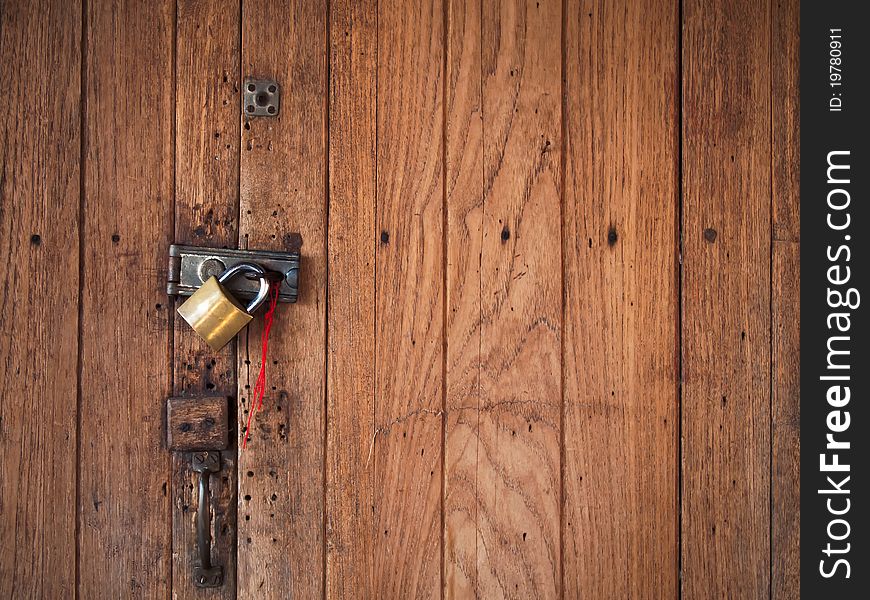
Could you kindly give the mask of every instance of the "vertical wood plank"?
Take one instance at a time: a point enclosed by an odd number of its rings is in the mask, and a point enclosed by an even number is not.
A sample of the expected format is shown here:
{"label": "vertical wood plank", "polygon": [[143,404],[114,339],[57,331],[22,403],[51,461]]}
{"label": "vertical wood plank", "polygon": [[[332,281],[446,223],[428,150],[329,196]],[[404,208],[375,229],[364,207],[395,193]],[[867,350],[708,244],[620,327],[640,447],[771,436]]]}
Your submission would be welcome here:
{"label": "vertical wood plank", "polygon": [[481,287],[481,246],[484,233],[483,176],[483,119],[481,89],[481,0],[449,0],[447,10],[446,130],[447,260],[447,364],[446,373],[447,417],[445,441],[445,549],[445,597],[471,597],[481,590],[478,572],[478,430],[480,401]]}
{"label": "vertical wood plank", "polygon": [[75,596],[76,466],[77,366],[79,290],[79,243],[81,96],[81,4],[77,2],[52,2],[42,6],[27,2],[6,2],[0,10],[0,115],[0,282],[4,291],[0,311],[0,364],[3,372],[0,390],[0,538],[2,545],[0,565],[0,597],[71,597]]}
{"label": "vertical wood plank", "polygon": [[677,421],[678,391],[676,378],[678,318],[677,248],[678,164],[678,4],[670,0],[600,2],[569,0],[566,30],[566,168],[564,256],[565,266],[565,369],[564,564],[566,597],[623,598],[675,598],[677,594]]}
{"label": "vertical wood plank", "polygon": [[799,356],[799,321],[794,317],[800,314],[800,247],[798,241],[778,242],[774,243],[772,264],[773,274],[773,370],[772,491],[772,536],[771,543],[772,568],[771,597],[777,600],[800,597],[800,536],[799,421],[800,417]]}
{"label": "vertical wood plank", "polygon": [[135,2],[87,3],[87,126],[85,178],[81,388],[80,589],[82,596],[164,598],[170,585],[170,505],[168,494],[169,461],[163,438],[163,409],[170,379],[168,353],[169,337],[165,289],[167,249],[172,237],[174,116],[173,67],[174,2]]}
{"label": "vertical wood plank", "polygon": [[375,428],[371,452],[375,471],[374,510],[375,532],[374,597],[432,598],[440,596],[443,363],[443,129],[443,4],[438,0],[415,3],[387,0],[378,5],[377,176],[376,327],[376,387]]}
{"label": "vertical wood plank", "polygon": [[[256,415],[248,445],[239,455],[238,597],[243,598],[313,598],[323,596],[324,547],[323,543],[326,253],[325,133],[327,82],[326,2],[305,0],[272,2],[261,0],[242,4],[242,76],[273,78],[281,85],[280,113],[275,117],[242,119],[240,177],[241,247],[265,249],[294,247],[293,233],[299,232],[303,239],[299,303],[279,306],[270,338],[267,371],[267,390],[263,410]],[[239,339],[239,407],[240,431],[244,426],[260,364],[261,318],[256,320]]]}
{"label": "vertical wood plank", "polygon": [[480,359],[481,364],[478,469],[478,565],[483,595],[500,594],[511,597],[553,597],[560,594],[559,569],[561,554],[559,529],[562,293],[560,225],[561,159],[562,155],[561,110],[561,2],[484,0],[482,10],[483,176],[484,216],[481,256],[481,322]]}
{"label": "vertical wood plank", "polygon": [[[175,242],[212,247],[236,247],[238,240],[238,205],[240,125],[239,119],[240,101],[240,21],[239,2],[181,0],[177,3],[176,98]],[[198,561],[196,546],[196,508],[198,501],[197,475],[191,471],[191,453],[173,453],[171,486],[173,539],[172,594],[178,598],[235,598],[237,475],[236,470],[237,430],[232,424],[235,419],[236,375],[236,346],[234,342],[218,352],[213,352],[187,324],[176,315],[174,320],[173,395],[221,394],[230,397],[230,448],[222,452],[221,473],[211,479],[212,564],[223,567],[224,584],[220,587],[201,589],[194,586],[191,572]]]}
{"label": "vertical wood plank", "polygon": [[[469,257],[451,262],[449,272],[450,306],[447,456],[446,583],[448,596],[553,597],[560,595],[560,466],[562,285],[560,229],[561,129],[561,37],[561,2],[487,2],[463,12],[457,4],[449,10],[451,44],[449,84],[451,100],[447,135],[480,139],[479,147],[458,148],[458,140],[448,139],[449,255],[453,261],[460,251]],[[471,27],[475,26],[474,8],[480,10],[480,60],[477,78]],[[476,124],[478,105],[482,106],[482,123]]]}
{"label": "vertical wood plank", "polygon": [[695,0],[683,4],[683,243],[682,336],[683,380],[682,419],[682,589],[684,598],[730,597],[759,598],[769,595],[770,571],[770,216],[770,3],[742,1],[719,4]]}
{"label": "vertical wood plank", "polygon": [[800,158],[799,95],[799,1],[785,0],[774,4],[771,42],[772,116],[772,180],[773,241],[772,248],[772,399],[772,435],[771,596],[774,600],[783,600],[800,597],[800,480],[799,476],[800,458],[800,321],[794,317],[800,314],[800,188],[799,178]]}
{"label": "vertical wood plank", "polygon": [[373,509],[374,467],[371,455],[374,431],[375,299],[375,248],[377,243],[375,222],[376,168],[377,2],[349,0],[330,3],[329,28],[330,68],[328,129],[329,133],[328,332],[326,517],[327,521],[326,596],[337,600],[373,597],[374,525]]}

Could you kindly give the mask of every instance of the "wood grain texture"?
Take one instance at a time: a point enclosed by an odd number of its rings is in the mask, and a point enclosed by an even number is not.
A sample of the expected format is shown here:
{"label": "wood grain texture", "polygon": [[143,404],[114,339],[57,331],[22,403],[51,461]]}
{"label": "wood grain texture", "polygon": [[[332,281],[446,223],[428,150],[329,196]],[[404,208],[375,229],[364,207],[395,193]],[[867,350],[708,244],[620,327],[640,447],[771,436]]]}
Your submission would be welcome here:
{"label": "wood grain texture", "polygon": [[478,431],[480,405],[481,289],[481,247],[484,228],[483,177],[483,119],[481,89],[481,3],[449,0],[447,20],[446,120],[445,124],[447,220],[447,340],[446,373],[447,419],[445,437],[445,488],[444,507],[445,541],[444,556],[445,598],[472,597],[481,587],[478,569]]}
{"label": "wood grain texture", "polygon": [[771,67],[772,145],[775,151],[771,153],[772,213],[774,242],[799,242],[800,238],[800,88],[800,9],[798,0],[779,0],[772,8],[772,36],[770,42]]}
{"label": "wood grain texture", "polygon": [[772,456],[772,532],[771,545],[772,569],[771,595],[773,599],[800,598],[800,441],[799,434],[800,412],[800,356],[799,323],[794,316],[800,315],[800,247],[798,243],[785,243],[775,242],[774,246],[772,268],[773,275],[772,300],[773,337]]}
{"label": "wood grain texture", "polygon": [[566,28],[566,178],[564,221],[565,321],[564,366],[565,406],[564,491],[565,597],[624,598],[676,598],[678,589],[677,426],[678,255],[677,219],[678,203],[678,5],[670,0],[599,2],[570,0]]}
{"label": "wood grain texture", "polygon": [[770,191],[770,7],[768,2],[741,1],[720,4],[692,0],[683,4],[683,171],[682,412],[682,598],[760,598],[768,596],[770,580]]}
{"label": "wood grain texture", "polygon": [[771,312],[772,344],[772,431],[771,598],[779,600],[800,598],[800,320],[795,317],[800,315],[800,207],[799,24],[800,13],[798,0],[785,0],[775,4],[772,16],[771,63],[772,141],[772,220],[773,224]]}
{"label": "wood grain texture", "polygon": [[377,177],[376,326],[375,431],[370,443],[375,474],[374,493],[375,554],[374,559],[374,597],[432,598],[440,596],[443,363],[443,108],[442,101],[444,48],[443,5],[440,0],[409,3],[398,0],[384,0],[378,4],[377,95]]}
{"label": "wood grain texture", "polygon": [[[177,3],[176,34],[176,99],[175,242],[192,245],[236,248],[238,240],[240,124],[240,23],[238,2],[184,0]],[[173,453],[171,479],[173,550],[173,570],[172,593],[174,598],[235,598],[236,592],[237,446],[236,408],[237,386],[235,341],[216,353],[176,314],[174,319],[173,394],[191,396],[219,394],[229,397],[229,444],[221,453],[221,472],[210,478],[212,564],[223,567],[224,584],[218,588],[201,589],[193,586],[192,571],[198,560],[196,549],[196,507],[198,503],[197,474],[191,470],[191,453]]]}
{"label": "wood grain texture", "polygon": [[329,131],[328,345],[326,473],[326,596],[337,600],[373,597],[373,565],[376,548],[373,511],[374,493],[374,465],[371,454],[374,431],[375,307],[375,249],[378,242],[375,221],[376,180],[377,2],[352,0],[330,2],[329,27],[330,34]]}
{"label": "wood grain texture", "polygon": [[80,518],[80,594],[89,597],[165,598],[170,585],[170,501],[168,495],[169,460],[164,441],[164,403],[169,388],[169,329],[166,302],[166,252],[172,236],[173,164],[173,61],[174,2],[119,2],[89,3],[86,18],[86,156],[84,202],[81,363]]}
{"label": "wood grain texture", "polygon": [[75,593],[77,396],[76,379],[78,338],[81,91],[81,6],[79,2],[28,3],[12,1],[0,7],[0,110],[0,297],[0,373],[0,596],[7,598],[73,597]]}
{"label": "wood grain texture", "polygon": [[[269,249],[293,247],[292,233],[301,233],[303,242],[298,304],[278,306],[269,344],[266,394],[263,410],[257,413],[248,444],[239,457],[239,490],[238,597],[243,598],[313,598],[323,596],[324,540],[324,468],[326,264],[326,113],[327,75],[326,2],[306,0],[244,2],[242,13],[242,76],[274,78],[282,88],[279,116],[243,119],[240,181],[241,197],[240,247]],[[239,339],[239,367],[240,429],[244,426],[260,364],[261,319],[256,319]]]}
{"label": "wood grain texture", "polygon": [[[446,594],[451,597],[554,597],[560,594],[560,526],[561,303],[560,190],[561,168],[561,45],[561,5],[557,2],[484,2],[479,6],[452,5],[448,15],[450,25],[448,143],[448,255],[451,259],[448,282],[450,305],[448,392],[446,519]],[[475,59],[474,34],[480,36],[480,59]]]}

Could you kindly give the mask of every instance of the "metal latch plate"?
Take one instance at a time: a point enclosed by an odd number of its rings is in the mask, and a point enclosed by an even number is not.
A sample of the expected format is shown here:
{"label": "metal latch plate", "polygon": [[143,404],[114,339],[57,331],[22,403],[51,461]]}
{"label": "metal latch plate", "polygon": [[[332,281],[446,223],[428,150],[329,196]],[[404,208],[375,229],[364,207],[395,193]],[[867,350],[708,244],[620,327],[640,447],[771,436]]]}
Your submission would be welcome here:
{"label": "metal latch plate", "polygon": [[247,78],[244,83],[244,111],[246,116],[277,116],[280,109],[280,88],[277,82],[272,80],[262,79]]}
{"label": "metal latch plate", "polygon": [[[299,252],[288,252],[257,250],[243,250],[206,248],[172,244],[169,250],[169,268],[167,294],[174,296],[191,296],[210,276],[218,276],[227,269],[241,262],[255,262],[268,271],[279,273],[284,276],[279,292],[278,302],[295,303],[298,297],[298,276],[300,261]],[[239,276],[231,279],[224,284],[227,290],[236,297],[243,300],[250,300],[256,296],[260,288],[260,280]]]}

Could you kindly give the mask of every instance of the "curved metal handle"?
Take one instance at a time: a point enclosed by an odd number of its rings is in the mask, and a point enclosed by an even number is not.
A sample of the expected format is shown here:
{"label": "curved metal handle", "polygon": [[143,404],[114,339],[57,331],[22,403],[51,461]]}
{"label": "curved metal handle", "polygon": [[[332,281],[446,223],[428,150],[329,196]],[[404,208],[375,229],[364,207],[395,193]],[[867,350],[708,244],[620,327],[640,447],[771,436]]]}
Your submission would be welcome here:
{"label": "curved metal handle", "polygon": [[223,582],[223,575],[222,566],[211,566],[211,543],[209,509],[209,482],[210,474],[220,471],[220,452],[194,452],[192,458],[192,469],[199,474],[198,497],[198,504],[196,522],[197,551],[199,556],[199,564],[194,567],[193,575],[194,585],[198,587],[220,587]]}

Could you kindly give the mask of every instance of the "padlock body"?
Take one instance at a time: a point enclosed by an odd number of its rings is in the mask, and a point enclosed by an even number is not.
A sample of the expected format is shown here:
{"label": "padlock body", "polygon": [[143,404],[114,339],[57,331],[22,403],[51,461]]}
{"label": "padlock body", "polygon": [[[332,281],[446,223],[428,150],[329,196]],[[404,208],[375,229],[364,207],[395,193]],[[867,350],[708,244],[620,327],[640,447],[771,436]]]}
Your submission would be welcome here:
{"label": "padlock body", "polygon": [[182,318],[203,338],[212,349],[216,351],[222,348],[242,330],[253,319],[252,315],[247,313],[244,307],[221,286],[216,277],[212,276],[177,309]]}

